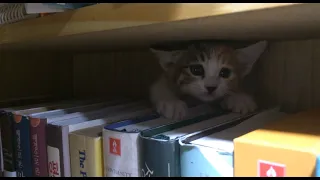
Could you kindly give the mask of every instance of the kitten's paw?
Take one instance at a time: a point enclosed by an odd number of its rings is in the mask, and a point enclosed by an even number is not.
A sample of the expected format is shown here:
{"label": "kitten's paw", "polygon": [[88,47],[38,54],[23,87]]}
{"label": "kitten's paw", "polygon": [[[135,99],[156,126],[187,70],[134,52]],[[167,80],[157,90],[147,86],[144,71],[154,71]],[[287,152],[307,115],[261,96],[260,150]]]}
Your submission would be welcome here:
{"label": "kitten's paw", "polygon": [[231,95],[225,98],[223,102],[222,101],[222,106],[227,109],[231,110],[234,112],[245,114],[251,112],[252,112],[257,109],[257,106],[255,102],[252,97],[247,94],[243,93],[236,93],[238,94]]}
{"label": "kitten's paw", "polygon": [[186,103],[180,100],[169,100],[165,101],[161,101],[156,104],[157,112],[167,118],[176,120],[180,120],[184,119],[187,113],[187,107]]}

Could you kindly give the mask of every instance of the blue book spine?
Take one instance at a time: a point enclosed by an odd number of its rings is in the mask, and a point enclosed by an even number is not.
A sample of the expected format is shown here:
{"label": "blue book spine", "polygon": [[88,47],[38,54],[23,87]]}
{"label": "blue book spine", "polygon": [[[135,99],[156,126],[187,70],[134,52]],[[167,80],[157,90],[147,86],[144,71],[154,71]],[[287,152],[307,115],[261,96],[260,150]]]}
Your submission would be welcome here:
{"label": "blue book spine", "polygon": [[320,177],[320,156],[318,155],[317,154],[316,161],[315,175],[315,177]]}
{"label": "blue book spine", "polygon": [[16,155],[16,159],[17,177],[33,177],[32,166],[31,148],[30,143],[30,134],[29,121],[27,117],[19,115],[14,115],[14,129],[16,137],[15,142]]}
{"label": "blue book spine", "polygon": [[229,153],[220,153],[211,148],[203,146],[189,145],[184,144],[180,146],[180,155],[181,173],[181,177],[233,177],[233,155]]}

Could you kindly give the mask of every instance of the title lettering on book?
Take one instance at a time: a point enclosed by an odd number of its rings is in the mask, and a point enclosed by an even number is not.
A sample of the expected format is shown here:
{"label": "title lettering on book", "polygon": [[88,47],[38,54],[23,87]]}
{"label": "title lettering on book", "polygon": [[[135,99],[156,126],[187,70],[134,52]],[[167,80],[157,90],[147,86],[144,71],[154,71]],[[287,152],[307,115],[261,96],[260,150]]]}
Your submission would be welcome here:
{"label": "title lettering on book", "polygon": [[59,165],[58,163],[54,161],[50,161],[49,164],[49,173],[50,177],[60,177],[60,175],[58,169],[59,169]]}
{"label": "title lettering on book", "polygon": [[142,173],[142,177],[151,177],[153,175],[154,171],[149,168],[146,162],[145,163],[145,170],[143,167],[141,171]]}
{"label": "title lettering on book", "polygon": [[47,146],[48,162],[48,171],[49,177],[61,177],[61,172],[60,167],[61,169],[60,160],[59,149],[55,147],[49,146]]}
{"label": "title lettering on book", "polygon": [[39,154],[38,143],[37,134],[33,134],[32,137],[32,148],[33,158],[33,162],[35,166],[35,174],[38,176],[40,176],[39,159]]}
{"label": "title lettering on book", "polygon": [[15,147],[17,147],[16,152],[17,150],[17,157],[16,162],[17,160],[17,167],[21,170],[17,171],[17,176],[20,177],[24,177],[23,175],[23,171],[22,156],[21,141],[21,137],[20,130],[16,130],[16,142],[17,146]]}
{"label": "title lettering on book", "polygon": [[3,159],[4,163],[9,164],[9,165],[11,168],[13,164],[12,160],[13,162],[13,154],[5,148],[2,148],[3,152]]}
{"label": "title lettering on book", "polygon": [[113,174],[117,175],[121,177],[132,177],[132,173],[130,173],[122,171],[115,169],[109,167],[108,169],[107,167],[107,172]]}
{"label": "title lettering on book", "polygon": [[109,152],[112,154],[119,156],[121,156],[121,140],[119,139],[110,137],[109,140]]}
{"label": "title lettering on book", "polygon": [[85,166],[86,154],[85,150],[81,150],[83,151],[79,151],[79,159],[80,163],[79,161],[80,165],[80,173],[83,177],[87,177],[87,172],[85,170]]}

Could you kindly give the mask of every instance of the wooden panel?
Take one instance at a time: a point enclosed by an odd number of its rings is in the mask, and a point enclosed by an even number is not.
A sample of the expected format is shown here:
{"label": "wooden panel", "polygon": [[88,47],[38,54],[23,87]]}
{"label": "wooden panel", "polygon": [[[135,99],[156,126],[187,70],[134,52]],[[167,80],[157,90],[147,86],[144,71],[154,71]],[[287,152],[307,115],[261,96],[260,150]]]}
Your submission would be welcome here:
{"label": "wooden panel", "polygon": [[72,56],[68,56],[64,55],[41,52],[16,52],[6,53],[2,52],[0,55],[0,75],[1,79],[0,92],[0,101],[2,101],[13,98],[20,98],[24,97],[45,95],[66,96],[72,96]]}
{"label": "wooden panel", "polygon": [[320,62],[320,40],[312,40],[291,41],[275,42],[271,43],[268,51],[259,62],[256,68],[258,69],[257,73],[259,81],[257,83],[259,89],[257,95],[260,101],[270,105],[276,103],[280,104],[288,111],[293,111],[300,110],[312,107],[316,107],[320,106]]}
{"label": "wooden panel", "polygon": [[[123,4],[119,5],[109,4],[102,4],[64,13],[5,26],[0,29],[0,44],[2,49],[25,49],[36,48],[63,49],[101,49],[145,46],[156,43],[171,41],[201,39],[221,39],[240,40],[316,38],[320,37],[319,30],[320,32],[320,4],[314,3],[291,4],[285,3],[224,3],[196,4],[181,3],[179,4]],[[13,42],[20,42],[16,44]]]}
{"label": "wooden panel", "polygon": [[160,70],[156,60],[151,54],[146,51],[137,51],[133,52],[120,52],[98,53],[78,54],[74,56],[74,80],[75,94],[77,97],[90,96],[121,96],[142,97],[146,97],[150,83],[153,81]]}
{"label": "wooden panel", "polygon": [[54,38],[60,36],[80,34],[90,32],[108,30],[156,23],[190,19],[195,18],[235,13],[270,8],[287,6],[295,3],[271,3],[267,4],[263,3],[246,3],[242,4],[232,3],[208,3],[204,4],[200,3],[191,4],[185,3],[173,4],[165,3],[161,4],[157,3],[124,3],[120,4],[108,3],[103,3],[96,5],[87,7],[76,10],[35,19],[23,21],[18,23],[6,25],[2,28],[2,33],[0,36],[0,44],[7,43],[46,38]]}

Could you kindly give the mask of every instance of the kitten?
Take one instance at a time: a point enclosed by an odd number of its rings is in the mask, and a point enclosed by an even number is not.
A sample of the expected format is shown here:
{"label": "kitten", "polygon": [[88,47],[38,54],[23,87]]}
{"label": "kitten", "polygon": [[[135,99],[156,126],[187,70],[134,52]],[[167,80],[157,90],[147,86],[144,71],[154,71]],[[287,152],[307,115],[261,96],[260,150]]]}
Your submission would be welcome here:
{"label": "kitten", "polygon": [[186,94],[204,102],[209,102],[221,99],[221,106],[234,112],[247,113],[255,110],[258,107],[252,97],[241,90],[241,81],[251,70],[253,65],[263,52],[267,45],[267,41],[261,41],[257,43],[241,49],[236,49],[222,45],[195,44],[191,45],[185,50],[173,51],[163,51],[152,49],[151,50],[157,57],[164,71],[161,77],[151,86],[150,91],[151,100],[155,105],[158,112],[167,118],[176,119],[183,119],[186,115],[188,106],[181,98]]}

